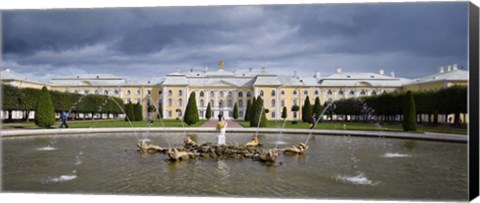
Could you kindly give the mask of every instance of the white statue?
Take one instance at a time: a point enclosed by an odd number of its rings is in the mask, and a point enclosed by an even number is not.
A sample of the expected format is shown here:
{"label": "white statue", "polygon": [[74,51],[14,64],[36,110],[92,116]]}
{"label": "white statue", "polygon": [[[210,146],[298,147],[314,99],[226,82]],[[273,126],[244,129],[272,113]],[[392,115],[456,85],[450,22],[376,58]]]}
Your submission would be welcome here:
{"label": "white statue", "polygon": [[218,145],[225,145],[226,143],[226,139],[225,134],[228,123],[225,121],[223,117],[222,116],[220,120],[217,124],[217,130],[221,131],[220,132],[217,137],[218,139]]}

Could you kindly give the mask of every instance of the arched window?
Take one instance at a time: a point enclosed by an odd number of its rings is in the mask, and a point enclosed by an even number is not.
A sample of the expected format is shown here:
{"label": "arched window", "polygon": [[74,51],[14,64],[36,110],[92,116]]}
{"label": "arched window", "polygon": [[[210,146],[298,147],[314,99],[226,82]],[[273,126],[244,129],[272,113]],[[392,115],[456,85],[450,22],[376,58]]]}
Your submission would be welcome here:
{"label": "arched window", "polygon": [[240,91],[238,94],[239,97],[243,97],[243,92]]}
{"label": "arched window", "polygon": [[73,92],[78,94],[78,90],[73,90],[75,91]]}
{"label": "arched window", "polygon": [[172,105],[172,99],[170,99],[172,98],[168,99],[168,106],[171,107]]}
{"label": "arched window", "polygon": [[119,91],[118,90],[114,90],[114,94],[117,95],[119,94]]}
{"label": "arched window", "polygon": [[272,90],[271,92],[271,96],[275,96],[276,93],[275,90]]}
{"label": "arched window", "polygon": [[109,94],[109,91],[108,90],[104,90],[104,94],[107,95]]}
{"label": "arched window", "polygon": [[163,93],[162,89],[161,91],[160,89],[158,92],[158,95],[162,95]]}
{"label": "arched window", "polygon": [[382,93],[385,94],[388,92],[385,90],[384,89]]}
{"label": "arched window", "polygon": [[293,95],[297,95],[297,91],[295,89],[293,92]]}
{"label": "arched window", "polygon": [[141,94],[141,90],[137,90],[137,95],[140,95]]}
{"label": "arched window", "polygon": [[131,91],[129,90],[127,90],[126,94],[129,95],[131,94]]}
{"label": "arched window", "polygon": [[210,100],[210,102],[209,102],[211,107],[213,108],[214,106],[214,100]]}
{"label": "arched window", "polygon": [[247,97],[251,97],[251,92],[249,91],[247,91]]}
{"label": "arched window", "polygon": [[261,90],[259,95],[262,96],[264,96],[264,92],[265,91]]}
{"label": "arched window", "polygon": [[362,90],[360,93],[360,95],[365,95],[366,94],[365,90]]}
{"label": "arched window", "polygon": [[184,100],[180,99],[178,101],[178,106],[182,106],[183,105],[183,101]]}
{"label": "arched window", "polygon": [[328,95],[332,95],[332,91],[330,90],[328,90],[327,93]]}
{"label": "arched window", "polygon": [[84,94],[89,94],[89,91],[88,90],[84,90]]}
{"label": "arched window", "polygon": [[232,107],[233,105],[233,104],[232,100],[228,100],[228,107]]}
{"label": "arched window", "polygon": [[372,95],[376,95],[377,94],[376,91],[372,91],[371,94]]}
{"label": "arched window", "polygon": [[151,90],[147,90],[147,94],[150,95],[151,94]]}
{"label": "arched window", "polygon": [[95,89],[94,94],[99,94],[99,92],[100,91],[96,90]]}
{"label": "arched window", "polygon": [[304,90],[304,95],[308,95],[308,91],[306,90]]}
{"label": "arched window", "polygon": [[200,101],[200,107],[204,107],[204,100],[202,98]]}
{"label": "arched window", "polygon": [[220,100],[219,103],[219,108],[223,108],[223,100]]}
{"label": "arched window", "polygon": [[355,93],[352,89],[350,92],[350,95],[354,95]]}
{"label": "arched window", "polygon": [[340,90],[339,93],[340,95],[344,95],[344,91],[342,90]]}
{"label": "arched window", "polygon": [[199,95],[200,97],[204,97],[204,92],[202,91],[200,91]]}
{"label": "arched window", "polygon": [[168,96],[172,96],[173,94],[172,90],[168,90]]}
{"label": "arched window", "polygon": [[215,95],[213,91],[210,92],[210,97],[214,97]]}
{"label": "arched window", "polygon": [[271,106],[274,107],[275,107],[275,100],[273,98],[271,101]]}
{"label": "arched window", "polygon": [[295,98],[292,103],[294,107],[296,104],[297,106],[297,100]]}
{"label": "arched window", "polygon": [[183,91],[182,90],[178,90],[178,96],[182,96],[183,95]]}
{"label": "arched window", "polygon": [[283,89],[281,92],[281,95],[285,95],[285,91]]}
{"label": "arched window", "polygon": [[178,111],[178,117],[182,117],[183,116],[182,111],[181,109],[178,109],[177,113]]}
{"label": "arched window", "polygon": [[318,89],[317,91],[316,89],[314,92],[314,95],[318,95],[319,93]]}
{"label": "arched window", "polygon": [[238,107],[241,108],[243,107],[243,102],[244,101],[240,100],[238,102]]}
{"label": "arched window", "polygon": [[137,105],[138,104],[142,102],[141,101],[138,97],[136,100]]}
{"label": "arched window", "polygon": [[232,92],[230,90],[228,93],[228,97],[231,97],[232,96]]}
{"label": "arched window", "polygon": [[220,97],[224,97],[224,95],[223,91],[220,91],[219,95]]}
{"label": "arched window", "polygon": [[151,104],[151,100],[149,99],[148,98],[146,102],[147,106],[150,106]]}

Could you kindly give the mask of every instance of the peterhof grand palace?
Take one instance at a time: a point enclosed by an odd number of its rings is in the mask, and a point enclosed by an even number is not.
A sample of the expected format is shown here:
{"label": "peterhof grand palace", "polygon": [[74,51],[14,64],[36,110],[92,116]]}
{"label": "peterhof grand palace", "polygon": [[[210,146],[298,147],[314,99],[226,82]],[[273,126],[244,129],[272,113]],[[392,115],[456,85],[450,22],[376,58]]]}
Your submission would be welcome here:
{"label": "peterhof grand palace", "polygon": [[[146,116],[147,106],[152,105],[156,106],[161,105],[164,119],[175,119],[183,116],[190,93],[195,91],[200,118],[204,119],[208,103],[210,103],[214,119],[221,111],[226,119],[232,119],[234,104],[237,103],[240,118],[243,118],[248,101],[260,95],[264,100],[264,107],[270,110],[266,117],[273,120],[280,119],[283,106],[288,108],[288,120],[299,119],[301,112],[294,113],[290,112],[292,106],[296,105],[301,106],[308,95],[312,104],[317,96],[322,103],[347,98],[368,96],[391,92],[436,90],[456,85],[468,85],[468,71],[460,69],[457,64],[446,65],[438,68],[438,72],[421,78],[408,78],[396,77],[392,71],[388,75],[381,69],[377,73],[365,72],[348,72],[339,67],[335,67],[335,73],[323,76],[318,70],[309,76],[298,76],[295,71],[289,75],[283,75],[271,73],[264,68],[239,71],[235,68],[224,68],[221,61],[217,70],[210,70],[206,67],[202,70],[189,70],[183,73],[180,69],[163,77],[145,81],[130,81],[124,78],[99,76],[93,77],[84,77],[80,76],[72,77],[53,78],[48,82],[39,82],[8,69],[1,71],[1,79],[3,84],[7,84],[21,88],[41,88],[45,86],[50,90],[83,94],[101,94],[119,97],[126,103],[130,102],[142,104]],[[12,118],[21,118],[23,111],[13,112]],[[6,119],[8,113],[2,111],[1,116]]]}

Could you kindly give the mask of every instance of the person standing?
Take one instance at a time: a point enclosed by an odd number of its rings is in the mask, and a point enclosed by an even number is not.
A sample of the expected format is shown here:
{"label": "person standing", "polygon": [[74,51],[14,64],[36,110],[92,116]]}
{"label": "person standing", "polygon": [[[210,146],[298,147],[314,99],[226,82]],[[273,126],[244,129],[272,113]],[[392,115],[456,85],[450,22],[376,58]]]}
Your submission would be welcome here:
{"label": "person standing", "polygon": [[68,128],[68,126],[67,122],[68,116],[66,112],[62,112],[61,116],[60,116],[62,124],[61,122],[61,126],[60,124],[59,128],[63,128],[61,127],[65,126],[65,128]]}
{"label": "person standing", "polygon": [[310,129],[313,129],[315,126],[317,118],[316,117],[316,113],[313,113],[312,117],[311,118],[311,122]]}

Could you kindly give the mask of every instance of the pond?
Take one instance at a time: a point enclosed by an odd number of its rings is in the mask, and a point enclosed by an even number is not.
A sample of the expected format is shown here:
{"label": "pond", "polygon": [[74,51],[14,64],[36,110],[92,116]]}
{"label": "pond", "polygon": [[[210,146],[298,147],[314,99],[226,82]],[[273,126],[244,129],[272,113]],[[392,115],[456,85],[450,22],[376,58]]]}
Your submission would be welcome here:
{"label": "pond", "polygon": [[[275,165],[271,166],[248,159],[224,159],[200,158],[177,162],[168,162],[166,154],[139,154],[136,146],[137,138],[150,140],[154,144],[167,147],[182,146],[184,137],[190,136],[199,143],[216,142],[216,135],[212,133],[139,133],[135,135],[124,133],[110,133],[108,134],[90,134],[43,136],[33,136],[2,138],[3,157],[2,170],[2,187],[4,191],[15,192],[77,193],[96,194],[136,194],[170,196],[272,197],[277,198],[353,199],[463,200],[467,200],[468,191],[467,156],[467,144],[432,141],[362,137],[316,135],[311,137],[307,154],[291,156],[280,155]],[[263,149],[288,147],[305,141],[308,135],[278,134],[259,134],[260,142],[264,144]],[[242,144],[253,138],[251,133],[227,133],[227,144]]]}

